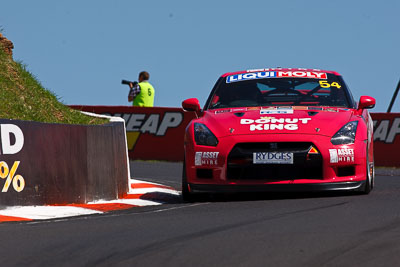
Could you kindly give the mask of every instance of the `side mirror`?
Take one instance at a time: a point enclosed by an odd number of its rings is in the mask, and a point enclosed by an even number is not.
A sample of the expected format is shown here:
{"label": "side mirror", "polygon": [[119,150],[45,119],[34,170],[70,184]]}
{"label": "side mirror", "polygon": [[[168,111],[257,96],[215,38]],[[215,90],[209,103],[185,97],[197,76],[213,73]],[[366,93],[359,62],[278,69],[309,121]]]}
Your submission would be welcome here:
{"label": "side mirror", "polygon": [[182,102],[182,106],[185,111],[192,111],[199,112],[201,108],[200,107],[199,100],[196,98],[189,98],[191,99],[187,99]]}
{"label": "side mirror", "polygon": [[361,96],[359,101],[358,110],[366,109],[370,109],[374,107],[376,102],[376,101],[373,97],[367,96]]}

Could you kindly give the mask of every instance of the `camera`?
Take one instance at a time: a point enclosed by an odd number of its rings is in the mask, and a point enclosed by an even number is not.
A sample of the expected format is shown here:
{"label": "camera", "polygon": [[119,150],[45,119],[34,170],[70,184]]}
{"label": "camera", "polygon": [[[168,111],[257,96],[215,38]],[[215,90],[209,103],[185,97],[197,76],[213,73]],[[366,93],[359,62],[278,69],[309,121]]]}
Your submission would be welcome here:
{"label": "camera", "polygon": [[124,84],[129,85],[130,83],[134,84],[132,85],[135,86],[139,83],[135,81],[134,82],[127,80],[123,80],[122,79],[121,84]]}

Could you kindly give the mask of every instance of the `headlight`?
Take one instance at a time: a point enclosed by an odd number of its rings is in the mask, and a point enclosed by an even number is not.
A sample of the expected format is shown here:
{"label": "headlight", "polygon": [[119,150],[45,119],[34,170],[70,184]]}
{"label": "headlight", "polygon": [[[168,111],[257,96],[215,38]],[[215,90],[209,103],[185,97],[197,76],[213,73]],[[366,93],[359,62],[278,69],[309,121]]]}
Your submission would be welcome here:
{"label": "headlight", "polygon": [[215,136],[204,124],[198,123],[194,123],[194,133],[195,141],[197,145],[211,146],[215,146],[218,144],[218,140]]}
{"label": "headlight", "polygon": [[357,129],[358,121],[352,121],[343,126],[331,139],[331,143],[334,145],[352,144],[355,140],[356,131]]}

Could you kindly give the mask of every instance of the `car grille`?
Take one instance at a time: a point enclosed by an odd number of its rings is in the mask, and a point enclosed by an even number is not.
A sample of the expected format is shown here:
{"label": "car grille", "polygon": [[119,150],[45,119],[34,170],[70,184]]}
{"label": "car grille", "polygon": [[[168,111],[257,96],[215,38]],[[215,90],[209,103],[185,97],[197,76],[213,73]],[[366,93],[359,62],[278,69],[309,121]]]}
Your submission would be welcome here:
{"label": "car grille", "polygon": [[[322,179],[322,158],[321,154],[307,154],[313,144],[309,142],[272,142],[270,143],[242,143],[236,144],[229,154],[227,162],[227,180],[283,180],[306,179]],[[253,152],[293,152],[293,164],[253,164]]]}

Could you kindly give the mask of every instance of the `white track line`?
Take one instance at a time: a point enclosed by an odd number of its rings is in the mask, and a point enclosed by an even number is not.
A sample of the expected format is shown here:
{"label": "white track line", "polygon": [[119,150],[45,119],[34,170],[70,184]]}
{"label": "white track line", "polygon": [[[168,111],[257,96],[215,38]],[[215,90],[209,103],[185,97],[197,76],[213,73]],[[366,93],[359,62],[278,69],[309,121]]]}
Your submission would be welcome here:
{"label": "white track line", "polygon": [[100,214],[104,212],[84,208],[69,206],[17,206],[15,207],[11,207],[0,211],[0,215],[7,216],[20,217],[30,219],[50,219],[66,217],[83,215]]}
{"label": "white track line", "polygon": [[138,194],[155,193],[166,193],[176,195],[180,195],[179,191],[178,191],[171,189],[162,188],[158,188],[154,187],[156,188],[146,188],[130,189],[129,194]]}
{"label": "white track line", "polygon": [[[90,209],[90,207],[86,208],[70,206],[15,206],[0,210],[0,215],[7,216],[18,217],[36,220],[42,220],[85,215],[98,214],[104,213],[101,211]],[[129,187],[130,189],[128,194],[133,194],[142,195],[150,193],[164,193],[174,195],[180,195],[180,192],[173,189],[163,188],[157,187],[165,185],[134,179],[130,179]],[[161,205],[161,203],[149,200],[139,199],[119,199],[107,201],[105,200],[95,201],[87,204],[126,204],[136,206],[150,206]],[[130,184],[144,184],[155,185],[155,187],[133,189]]]}
{"label": "white track line", "polygon": [[144,206],[157,205],[161,205],[161,203],[148,200],[136,199],[118,199],[116,200],[107,201],[103,200],[87,203],[90,204],[102,204],[115,203],[132,205],[139,206]]}
{"label": "white track line", "polygon": [[[167,187],[170,187],[159,183],[149,182],[144,180],[132,179],[132,177],[129,181],[130,184],[141,184],[143,183],[155,185]],[[143,179],[145,179],[144,177]]]}

